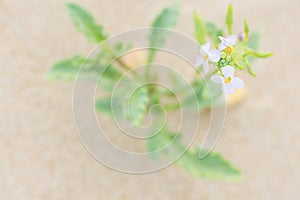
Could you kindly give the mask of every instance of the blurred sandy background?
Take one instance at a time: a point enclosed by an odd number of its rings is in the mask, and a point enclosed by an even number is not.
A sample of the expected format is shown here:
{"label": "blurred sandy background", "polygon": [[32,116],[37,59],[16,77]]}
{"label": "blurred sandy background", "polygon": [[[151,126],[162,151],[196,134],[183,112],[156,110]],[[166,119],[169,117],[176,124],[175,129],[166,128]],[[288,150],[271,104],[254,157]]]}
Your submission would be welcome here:
{"label": "blurred sandy background", "polygon": [[[0,199],[151,199],[300,199],[300,193],[300,148],[299,79],[300,69],[299,64],[300,0],[237,0],[233,1],[236,20],[236,30],[242,30],[242,18],[247,18],[251,28],[261,31],[264,37],[261,50],[274,51],[275,57],[257,62],[254,68],[258,75],[256,79],[249,78],[247,82],[250,92],[246,100],[230,110],[222,137],[216,148],[235,164],[241,168],[245,175],[245,181],[236,184],[196,179],[174,166],[153,174],[135,176],[118,173],[107,168],[98,163],[84,150],[77,137],[73,126],[71,102],[72,84],[61,82],[48,83],[44,79],[44,75],[54,61],[79,53],[87,54],[94,46],[87,44],[85,38],[77,33],[65,11],[63,1],[55,0],[48,1],[30,0],[22,1],[0,0],[0,47],[1,62],[0,85],[1,89],[0,98]],[[104,23],[105,31],[114,34],[134,28],[148,25],[160,10],[172,2],[165,0],[158,1],[148,0],[137,1],[127,0],[82,0],[77,2],[94,14],[98,22]],[[193,30],[192,13],[195,9],[205,18],[222,24],[229,1],[222,0],[198,1],[187,0],[183,3],[179,23],[176,29],[192,37]]]}

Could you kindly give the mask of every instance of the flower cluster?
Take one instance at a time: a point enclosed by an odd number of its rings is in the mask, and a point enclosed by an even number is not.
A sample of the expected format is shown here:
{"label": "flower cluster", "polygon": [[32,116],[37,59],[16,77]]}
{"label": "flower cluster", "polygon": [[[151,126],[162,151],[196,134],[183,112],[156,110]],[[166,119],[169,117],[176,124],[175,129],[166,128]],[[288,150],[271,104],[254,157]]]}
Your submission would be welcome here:
{"label": "flower cluster", "polygon": [[227,38],[223,37],[219,37],[221,42],[218,46],[218,49],[211,49],[210,43],[205,44],[200,47],[196,65],[198,67],[203,66],[204,73],[208,73],[210,69],[216,69],[215,73],[219,73],[217,76],[216,74],[211,77],[211,81],[222,85],[222,91],[226,94],[230,94],[234,93],[234,89],[240,89],[244,87],[244,83],[243,80],[234,76],[235,75],[234,60],[233,54],[235,50],[235,46],[237,42],[237,35],[231,35]]}

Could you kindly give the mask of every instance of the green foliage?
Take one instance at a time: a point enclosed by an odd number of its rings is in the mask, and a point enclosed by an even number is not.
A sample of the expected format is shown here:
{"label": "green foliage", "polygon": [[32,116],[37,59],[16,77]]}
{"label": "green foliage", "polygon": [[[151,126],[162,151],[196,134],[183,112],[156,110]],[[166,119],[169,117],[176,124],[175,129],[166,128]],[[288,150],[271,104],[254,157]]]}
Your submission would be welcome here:
{"label": "green foliage", "polygon": [[234,181],[240,181],[243,177],[243,176],[240,171],[234,167],[218,153],[214,153],[212,152],[202,159],[199,159],[199,153],[197,152],[193,153],[193,152],[188,151],[177,161],[176,165],[177,163],[181,168],[185,170],[194,176],[199,178],[210,179],[223,180],[236,182]]}
{"label": "green foliage", "polygon": [[[163,127],[159,133],[147,140],[148,148],[149,153],[150,151],[150,157],[154,159],[158,159],[160,154],[163,154],[168,156],[170,160],[176,160],[175,165],[176,164],[180,167],[185,170],[192,175],[199,178],[232,181],[237,181],[241,180],[243,176],[239,170],[234,167],[218,153],[209,153],[205,158],[199,159],[199,152],[193,152],[186,149],[185,145],[181,144],[180,139],[178,136],[180,134],[175,134],[168,131],[166,127]],[[183,155],[177,160],[179,155]]]}
{"label": "green foliage", "polygon": [[267,58],[273,55],[273,53],[272,52],[268,53],[263,53],[255,51],[250,51],[247,53],[251,56],[253,56],[257,58]]}
{"label": "green foliage", "polygon": [[91,14],[79,6],[75,4],[71,3],[67,3],[66,6],[67,11],[74,23],[78,31],[85,35],[88,41],[91,42],[99,43],[105,40],[108,36],[103,33],[103,26],[99,25],[96,24],[94,19]]}
{"label": "green foliage", "polygon": [[206,30],[206,26],[204,22],[199,15],[195,12],[194,15],[194,22],[195,34],[194,34],[196,39],[199,44],[204,44],[206,41],[206,36],[207,32]]}
{"label": "green foliage", "polygon": [[[221,88],[207,79],[203,79],[205,80],[198,81],[193,84],[193,89],[192,93],[188,94],[186,98],[184,100],[182,104],[183,107],[190,108],[198,108],[199,110],[200,111],[206,108],[211,107],[218,102],[217,100],[221,97],[222,93]],[[196,100],[195,102],[195,98],[196,96]]]}
{"label": "green foliage", "polygon": [[128,106],[128,111],[129,117],[134,125],[140,125],[142,122],[147,111],[147,107],[150,101],[147,90],[145,87],[141,87],[134,91],[134,92],[130,98],[129,97]]}
{"label": "green foliage", "polygon": [[255,32],[253,32],[250,36],[248,41],[247,43],[247,47],[253,50],[258,50],[259,45],[261,40],[261,37],[259,33]]}
{"label": "green foliage", "polygon": [[103,65],[96,60],[87,59],[83,56],[78,55],[71,58],[60,61],[54,64],[51,68],[47,75],[47,79],[50,80],[58,79],[62,80],[71,81],[75,80],[77,78],[88,80],[92,80],[97,81],[101,77],[100,82],[100,86],[104,89],[111,90],[115,84],[122,75],[122,73],[116,69],[111,65],[107,66]]}
{"label": "green foliage", "polygon": [[110,115],[114,114],[112,112],[112,104],[111,106],[112,102],[111,97],[104,97],[106,98],[102,98],[96,101],[96,106],[95,104],[97,111],[98,111],[104,114]]}
{"label": "green foliage", "polygon": [[249,38],[249,36],[250,30],[247,22],[245,18],[244,21],[244,28],[245,36],[244,41],[246,41],[247,42]]}
{"label": "green foliage", "polygon": [[88,60],[83,56],[78,55],[68,59],[65,59],[54,64],[51,68],[47,75],[48,80],[59,79],[66,80],[68,81],[75,80],[77,76],[77,74],[81,67],[81,69],[82,75],[86,77],[84,78],[91,79],[96,79],[99,72],[97,69],[97,63],[91,60]]}
{"label": "green foliage", "polygon": [[99,99],[96,103],[96,108],[100,113],[108,115],[114,115],[114,118],[121,120],[130,120],[133,124],[137,126],[141,124],[147,111],[148,105],[150,100],[145,87],[142,87],[135,90],[131,96],[125,90],[133,86],[127,86],[122,89],[120,88],[111,96]]}
{"label": "green foliage", "polygon": [[[109,92],[107,96],[97,100],[95,104],[96,110],[102,113],[113,117],[118,120],[129,120],[136,126],[140,125],[151,106],[155,112],[154,123],[149,135],[154,135],[147,140],[147,145],[150,157],[156,159],[165,154],[170,160],[174,160],[177,165],[194,176],[200,178],[233,181],[241,180],[242,176],[241,172],[233,166],[218,153],[209,153],[204,159],[199,159],[199,151],[186,150],[186,146],[180,141],[180,134],[169,131],[165,122],[161,117],[162,111],[157,109],[154,105],[160,104],[165,98],[161,98],[163,95],[168,100],[172,97],[174,101],[175,93],[161,89],[155,86],[139,87],[141,78],[139,74],[132,73],[130,77],[122,77],[123,73],[120,68],[127,71],[131,69],[118,57],[133,47],[130,44],[118,43],[114,45],[109,45],[102,42],[108,37],[103,32],[103,27],[97,24],[91,14],[76,4],[71,3],[67,3],[66,8],[78,31],[85,35],[89,42],[101,43],[101,50],[92,58],[87,59],[83,56],[78,55],[55,63],[47,75],[48,79],[74,80],[79,77],[89,80],[99,81],[100,86]],[[174,82],[175,91],[180,93],[185,97],[183,102],[178,103],[174,103],[167,105],[163,103],[164,108],[168,110],[176,110],[182,107],[202,110],[218,103],[222,93],[220,86],[209,81],[210,75],[201,80],[194,80],[191,85],[193,90],[187,89],[187,84],[182,84],[175,75],[172,79]],[[222,51],[220,62],[225,60],[237,69],[246,69],[251,75],[256,76],[250,66],[251,62],[256,58],[265,58],[271,56],[272,53],[263,54],[257,51],[260,39],[259,34],[255,33],[250,34],[250,30],[247,21],[244,19],[244,25],[245,37],[243,42],[238,42],[234,46],[231,51],[227,49]],[[175,4],[162,10],[152,23],[153,28],[148,36],[150,49],[149,49],[147,61],[148,67],[145,73],[147,79],[149,70],[158,49],[164,45],[169,32],[167,29],[171,29],[175,27],[177,21],[179,9],[179,5]],[[224,31],[211,22],[203,21],[201,17],[196,13],[194,13],[195,38],[199,44],[204,44],[208,36],[214,43],[216,48],[220,42],[219,36],[224,36]],[[229,35],[233,33],[233,13],[232,4],[230,4],[226,16],[226,23]],[[128,94],[131,88],[137,89],[132,94]],[[116,83],[120,83],[119,87],[113,91]],[[219,71],[222,66],[216,64]],[[177,160],[178,156],[183,153],[183,155]],[[116,62],[112,64],[113,59]],[[211,74],[216,74],[217,71]]]}
{"label": "green foliage", "polygon": [[233,32],[232,28],[233,22],[233,9],[232,4],[230,4],[227,11],[226,19],[226,23],[229,35],[231,35]]}
{"label": "green foliage", "polygon": [[175,27],[177,20],[179,11],[179,6],[180,5],[176,4],[175,5],[165,8],[156,18],[153,22],[151,27],[153,28],[150,33],[149,36],[149,46],[152,48],[149,50],[148,57],[148,63],[151,63],[153,60],[158,47],[159,48],[162,47],[169,32],[164,29],[171,29]]}
{"label": "green foliage", "polygon": [[210,22],[206,22],[206,25],[207,33],[216,45],[217,44],[220,42],[219,36],[223,36],[224,34],[223,30],[217,27],[214,23]]}

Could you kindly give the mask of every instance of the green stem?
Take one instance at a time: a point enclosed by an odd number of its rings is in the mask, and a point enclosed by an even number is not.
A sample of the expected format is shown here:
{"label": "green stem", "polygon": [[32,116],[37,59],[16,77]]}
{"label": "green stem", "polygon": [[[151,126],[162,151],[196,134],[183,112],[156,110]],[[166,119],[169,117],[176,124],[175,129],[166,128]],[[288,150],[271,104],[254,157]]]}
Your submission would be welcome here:
{"label": "green stem", "polygon": [[[112,58],[116,60],[119,65],[124,68],[128,71],[129,71],[132,69],[122,61],[114,52],[107,44],[103,43],[102,42],[101,46],[104,51],[109,54]],[[132,70],[131,72],[136,76],[139,77],[138,73],[136,73],[136,72]]]}

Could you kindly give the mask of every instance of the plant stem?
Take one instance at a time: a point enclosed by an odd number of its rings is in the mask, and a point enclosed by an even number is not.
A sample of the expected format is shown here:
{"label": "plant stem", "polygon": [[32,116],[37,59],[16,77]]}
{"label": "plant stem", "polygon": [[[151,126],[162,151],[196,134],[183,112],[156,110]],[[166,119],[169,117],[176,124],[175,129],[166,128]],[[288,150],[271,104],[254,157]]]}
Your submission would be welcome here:
{"label": "plant stem", "polygon": [[[132,69],[122,61],[107,44],[103,43],[102,42],[101,46],[103,50],[107,53],[120,64],[120,66],[124,68],[128,71],[129,71]],[[132,70],[132,73],[137,76],[139,76],[136,72]]]}

